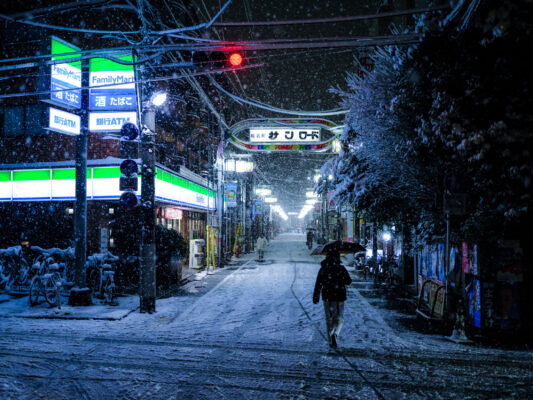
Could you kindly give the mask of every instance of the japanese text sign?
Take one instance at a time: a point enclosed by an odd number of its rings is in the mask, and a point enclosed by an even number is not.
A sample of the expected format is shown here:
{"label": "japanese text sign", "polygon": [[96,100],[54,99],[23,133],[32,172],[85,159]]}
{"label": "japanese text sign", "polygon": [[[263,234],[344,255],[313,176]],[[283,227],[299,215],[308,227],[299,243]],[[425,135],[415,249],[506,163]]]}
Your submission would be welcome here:
{"label": "japanese text sign", "polygon": [[265,127],[261,128],[250,128],[250,142],[255,143],[283,143],[292,142],[297,143],[316,142],[320,141],[320,129],[316,128],[283,127]]}

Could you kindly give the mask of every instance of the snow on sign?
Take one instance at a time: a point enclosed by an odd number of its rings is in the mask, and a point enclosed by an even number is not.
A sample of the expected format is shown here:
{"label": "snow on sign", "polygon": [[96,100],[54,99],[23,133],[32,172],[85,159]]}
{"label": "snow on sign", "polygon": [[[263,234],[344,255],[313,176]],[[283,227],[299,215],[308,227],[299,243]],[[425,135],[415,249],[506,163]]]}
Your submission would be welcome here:
{"label": "snow on sign", "polygon": [[94,132],[120,132],[122,125],[127,122],[130,122],[137,125],[137,113],[134,111],[131,112],[107,112],[89,113],[89,131]]}
{"label": "snow on sign", "polygon": [[[50,102],[65,106],[72,108],[81,108],[81,61],[76,62],[62,63],[55,63],[51,65],[51,76],[50,87],[51,91],[50,98]],[[51,52],[53,61],[64,59],[72,59],[81,56],[81,53],[75,53],[81,49],[58,38],[52,36],[51,41]]]}
{"label": "snow on sign", "polygon": [[90,60],[90,69],[89,84],[90,88],[89,107],[90,111],[106,111],[110,110],[123,111],[131,111],[135,110],[137,105],[133,64],[133,56],[130,54],[119,56],[114,56],[114,58],[122,62],[117,62],[102,58],[94,58]]}
{"label": "snow on sign", "polygon": [[53,108],[49,108],[49,129],[55,131],[66,134],[71,135],[79,135],[81,123],[80,116],[70,113]]}
{"label": "snow on sign", "polygon": [[260,128],[250,128],[250,142],[255,143],[286,143],[288,142],[295,143],[320,142],[320,129],[315,128],[285,127],[262,127]]}

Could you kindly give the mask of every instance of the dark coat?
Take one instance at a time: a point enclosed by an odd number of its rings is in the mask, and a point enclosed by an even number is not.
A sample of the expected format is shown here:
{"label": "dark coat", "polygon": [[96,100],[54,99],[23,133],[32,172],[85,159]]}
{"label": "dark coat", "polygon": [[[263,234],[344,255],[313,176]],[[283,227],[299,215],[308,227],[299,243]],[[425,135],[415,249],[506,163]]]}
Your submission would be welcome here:
{"label": "dark coat", "polygon": [[346,290],[345,286],[351,284],[352,281],[347,271],[340,261],[331,258],[327,258],[321,262],[321,267],[318,273],[313,294],[313,301],[315,304],[319,302],[321,292],[323,301],[346,301]]}

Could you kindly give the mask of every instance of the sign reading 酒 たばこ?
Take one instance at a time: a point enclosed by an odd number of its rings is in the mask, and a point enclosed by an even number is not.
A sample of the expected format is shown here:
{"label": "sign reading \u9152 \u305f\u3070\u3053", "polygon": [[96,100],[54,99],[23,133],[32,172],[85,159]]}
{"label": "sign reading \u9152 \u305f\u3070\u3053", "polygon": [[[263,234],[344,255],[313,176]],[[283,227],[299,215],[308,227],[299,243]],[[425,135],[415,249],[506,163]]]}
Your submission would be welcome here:
{"label": "sign reading \u9152 \u305f\u3070\u3053", "polygon": [[126,111],[135,110],[137,105],[136,96],[133,62],[133,56],[129,54],[112,57],[121,62],[117,62],[103,58],[94,58],[90,60],[90,67],[89,84],[90,88],[89,103],[89,109],[92,111]]}

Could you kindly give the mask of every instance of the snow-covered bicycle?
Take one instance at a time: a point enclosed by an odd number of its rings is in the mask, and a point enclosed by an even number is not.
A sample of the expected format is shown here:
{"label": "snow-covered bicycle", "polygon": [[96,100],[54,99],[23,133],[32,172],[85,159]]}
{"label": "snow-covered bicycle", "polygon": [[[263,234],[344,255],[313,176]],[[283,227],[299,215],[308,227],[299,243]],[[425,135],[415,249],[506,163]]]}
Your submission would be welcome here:
{"label": "snow-covered bicycle", "polygon": [[109,252],[94,254],[88,258],[87,267],[87,275],[89,284],[93,292],[97,298],[104,299],[105,303],[112,305],[115,305],[116,289],[114,278],[116,268],[116,264],[119,260],[119,257],[115,256]]}
{"label": "snow-covered bicycle", "polygon": [[25,258],[23,250],[21,246],[15,246],[5,249],[0,249],[0,289],[3,289],[10,292],[14,287],[24,286],[28,281],[30,270],[28,263]]}
{"label": "snow-covered bicycle", "polygon": [[68,278],[70,267],[74,259],[74,251],[72,248],[62,249],[57,248],[45,249],[36,246],[32,246],[32,250],[40,253],[32,264],[31,273],[33,277],[31,281],[29,297],[30,305],[34,305],[39,304],[39,299],[41,295],[48,304],[61,308],[61,290],[67,289],[73,285]]}

